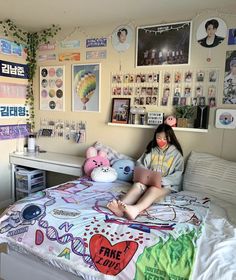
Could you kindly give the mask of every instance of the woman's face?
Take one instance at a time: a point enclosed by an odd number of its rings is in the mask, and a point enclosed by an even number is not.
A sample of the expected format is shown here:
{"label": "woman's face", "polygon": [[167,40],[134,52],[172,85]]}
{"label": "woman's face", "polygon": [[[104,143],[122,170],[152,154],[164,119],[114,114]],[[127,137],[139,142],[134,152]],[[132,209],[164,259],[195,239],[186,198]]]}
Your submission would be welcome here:
{"label": "woman's face", "polygon": [[234,75],[236,75],[236,64],[235,64],[231,66],[231,73]]}
{"label": "woman's face", "polygon": [[166,136],[165,132],[159,132],[161,133],[157,133],[156,136],[156,142],[159,148],[161,149],[165,149],[168,145],[168,140]]}
{"label": "woman's face", "polygon": [[218,29],[214,28],[215,27],[211,24],[209,25],[208,26],[206,30],[208,37],[212,37],[216,35],[215,34],[217,30]]}

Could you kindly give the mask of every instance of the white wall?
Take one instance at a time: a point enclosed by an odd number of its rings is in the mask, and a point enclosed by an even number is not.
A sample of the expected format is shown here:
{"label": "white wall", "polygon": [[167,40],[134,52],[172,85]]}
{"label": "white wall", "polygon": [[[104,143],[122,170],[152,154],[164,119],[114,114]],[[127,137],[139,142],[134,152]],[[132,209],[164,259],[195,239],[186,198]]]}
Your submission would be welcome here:
{"label": "white wall", "polygon": [[[39,110],[39,69],[35,82],[36,127],[39,129],[40,118],[44,118],[86,121],[87,127],[86,144],[78,144],[58,138],[39,138],[37,141],[41,148],[53,152],[60,152],[78,155],[84,155],[86,148],[97,140],[111,146],[121,152],[134,157],[139,156],[142,152],[148,141],[152,138],[153,129],[108,126],[107,124],[110,120],[111,106],[111,73],[119,72],[121,66],[122,72],[136,72],[135,63],[135,37],[130,48],[127,52],[120,54],[115,51],[111,44],[111,35],[114,29],[118,26],[125,23],[118,23],[107,26],[97,26],[82,28],[73,33],[69,38],[68,36],[73,28],[66,30],[62,30],[57,39],[59,41],[67,36],[67,40],[80,40],[81,46],[78,50],[81,54],[81,60],[79,63],[86,63],[101,62],[101,113],[81,112],[72,112],[71,105],[71,64],[76,63],[70,61],[64,62],[54,61],[40,62],[38,66],[45,65],[65,65],[66,73],[66,107],[65,112],[51,112]],[[236,130],[230,130],[218,129],[214,127],[214,123],[215,109],[211,109],[210,116],[208,133],[182,132],[177,131],[176,134],[183,148],[185,157],[189,154],[191,150],[206,152],[221,156],[230,160],[236,160],[236,151],[235,147],[236,134]],[[204,20],[211,17],[219,17],[223,19],[229,28],[235,28],[235,15],[219,15],[214,12],[210,13],[208,12],[198,15],[198,11],[195,12],[197,16],[193,19],[191,54],[191,62],[189,67],[194,68],[219,68],[218,107],[223,108],[235,108],[231,105],[222,105],[224,67],[226,50],[232,50],[236,48],[232,46],[227,46],[227,39],[220,45],[210,50],[202,47],[196,42],[196,31],[200,23]],[[85,44],[85,38],[99,38],[109,36],[107,51],[107,59],[99,61],[86,61],[85,56],[86,51]],[[10,186],[10,175],[8,171],[8,160],[7,153],[14,149],[13,141],[2,141],[0,144],[0,150],[4,149],[5,155],[3,161],[1,158],[0,170],[4,183],[1,183],[0,194],[0,201],[8,201],[10,194],[9,190]],[[159,19],[148,19],[144,21],[139,21],[136,19],[135,25],[139,26],[164,23],[157,20]],[[167,14],[165,23],[189,20],[188,16],[183,13],[182,18],[169,18]],[[161,70],[167,69],[163,66],[150,67],[150,71]],[[66,51],[61,49],[57,48],[56,53]],[[211,62],[207,62],[207,58],[210,54],[211,58]],[[7,142],[11,142],[9,148],[6,148]],[[170,66],[173,70],[177,66]],[[159,107],[158,110],[162,110],[165,108]]]}

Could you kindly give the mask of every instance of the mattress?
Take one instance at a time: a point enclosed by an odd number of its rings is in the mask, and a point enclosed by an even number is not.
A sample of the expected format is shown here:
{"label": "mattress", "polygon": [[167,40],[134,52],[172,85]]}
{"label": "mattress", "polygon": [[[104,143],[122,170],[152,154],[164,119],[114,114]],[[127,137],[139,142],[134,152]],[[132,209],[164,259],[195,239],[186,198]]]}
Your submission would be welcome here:
{"label": "mattress", "polygon": [[108,201],[114,198],[118,198],[130,189],[130,184],[120,181],[112,183],[102,183],[92,182],[85,178],[80,178],[79,180],[68,182],[34,194],[12,205],[0,218],[0,242],[7,242],[10,247],[17,251],[36,257],[41,261],[86,279],[97,280],[103,279],[107,280],[112,279],[153,279],[163,277],[170,279],[189,279],[194,268],[198,251],[201,246],[202,234],[209,218],[210,200],[205,196],[184,191],[169,195],[160,203],[156,203],[146,210],[133,221],[129,221],[125,218],[118,218],[105,207]]}

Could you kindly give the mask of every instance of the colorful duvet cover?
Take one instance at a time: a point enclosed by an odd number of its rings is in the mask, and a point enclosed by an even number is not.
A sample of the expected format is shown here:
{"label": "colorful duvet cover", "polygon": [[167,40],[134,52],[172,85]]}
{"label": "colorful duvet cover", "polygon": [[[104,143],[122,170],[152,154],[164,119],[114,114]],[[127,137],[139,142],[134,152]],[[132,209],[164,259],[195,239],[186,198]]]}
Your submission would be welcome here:
{"label": "colorful duvet cover", "polygon": [[102,183],[92,182],[85,178],[80,178],[79,180],[68,182],[36,193],[16,203],[5,211],[0,220],[0,241],[7,243],[16,250],[39,257],[42,260],[62,269],[81,276],[85,279],[178,279],[189,279],[193,265],[198,243],[209,207],[209,199],[183,192],[169,195],[164,201],[155,204],[141,214],[136,220],[132,221],[114,216],[106,207],[108,201],[125,193],[130,186],[129,183],[118,181],[111,183]]}

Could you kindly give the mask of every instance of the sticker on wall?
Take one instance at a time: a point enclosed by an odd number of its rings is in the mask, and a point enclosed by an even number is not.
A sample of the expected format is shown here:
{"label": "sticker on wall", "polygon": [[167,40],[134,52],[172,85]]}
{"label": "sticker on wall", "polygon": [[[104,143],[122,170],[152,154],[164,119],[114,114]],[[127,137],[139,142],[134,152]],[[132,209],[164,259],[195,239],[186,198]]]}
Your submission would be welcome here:
{"label": "sticker on wall", "polygon": [[1,104],[0,107],[0,118],[11,118],[18,117],[16,118],[28,117],[28,107],[24,105],[8,104]]}
{"label": "sticker on wall", "polygon": [[231,129],[235,129],[236,127],[236,110],[234,109],[217,109],[216,112],[216,117],[215,124],[216,128],[222,128]]}
{"label": "sticker on wall", "polygon": [[40,67],[40,110],[60,111],[64,111],[65,95],[65,67],[63,66],[42,66],[44,67]]}
{"label": "sticker on wall", "polygon": [[12,83],[0,82],[0,98],[14,98],[25,99],[26,97],[27,89],[27,85]]}
{"label": "sticker on wall", "polygon": [[78,52],[73,52],[71,53],[60,53],[59,56],[59,61],[80,61],[80,53]]}
{"label": "sticker on wall", "polygon": [[39,54],[38,57],[38,61],[43,61],[52,60],[56,60],[56,54]]}
{"label": "sticker on wall", "polygon": [[112,35],[112,44],[115,49],[119,52],[124,52],[128,49],[129,49],[132,39],[132,36],[133,32],[130,26],[119,26],[119,27],[115,29]]}
{"label": "sticker on wall", "polygon": [[97,47],[106,47],[107,45],[107,38],[89,38],[91,39],[86,39],[86,48]]}
{"label": "sticker on wall", "polygon": [[4,39],[0,39],[0,53],[8,55],[19,56],[25,58],[26,58],[26,54],[25,49],[22,44],[17,44],[14,42]]}
{"label": "sticker on wall", "polygon": [[60,42],[60,47],[63,48],[70,49],[79,48],[80,46],[80,41],[78,40],[67,40],[69,41],[64,41]]}
{"label": "sticker on wall", "polygon": [[86,60],[93,59],[106,59],[107,55],[107,51],[105,50],[101,50],[97,51],[86,51]]}
{"label": "sticker on wall", "polygon": [[49,43],[51,44],[47,43],[45,44],[43,44],[39,45],[39,51],[46,51],[55,50],[55,43]]}
{"label": "sticker on wall", "polygon": [[29,126],[26,124],[16,124],[12,125],[0,125],[0,140],[6,140],[10,139],[21,138],[25,137],[29,135]]}
{"label": "sticker on wall", "polygon": [[26,64],[12,63],[14,62],[0,60],[0,76],[10,77],[13,78],[28,79],[28,67]]}

